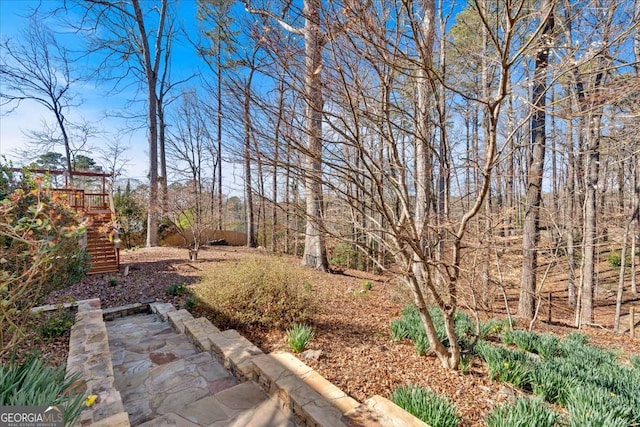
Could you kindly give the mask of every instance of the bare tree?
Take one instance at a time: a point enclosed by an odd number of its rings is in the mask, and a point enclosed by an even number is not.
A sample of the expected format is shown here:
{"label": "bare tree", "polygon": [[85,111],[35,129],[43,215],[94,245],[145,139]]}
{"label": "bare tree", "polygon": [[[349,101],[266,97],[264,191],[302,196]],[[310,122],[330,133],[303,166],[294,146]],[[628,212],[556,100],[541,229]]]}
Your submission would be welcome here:
{"label": "bare tree", "polygon": [[321,29],[321,0],[305,0],[302,12],[304,19],[304,27],[295,27],[289,24],[270,11],[250,8],[250,12],[270,17],[274,19],[287,31],[304,37],[305,49],[305,68],[304,89],[306,106],[305,110],[306,144],[304,151],[304,179],[306,210],[306,225],[304,253],[302,264],[322,270],[328,270],[328,264],[324,234],[323,213],[322,168],[322,142],[323,100],[321,76],[323,66],[322,62],[323,50],[327,40],[327,33]]}
{"label": "bare tree", "polygon": [[[457,368],[462,351],[454,327],[455,312],[460,306],[460,281],[466,280],[463,250],[472,240],[468,235],[471,222],[481,211],[487,199],[498,157],[498,133],[503,104],[508,97],[511,70],[520,64],[531,43],[539,39],[543,25],[534,25],[531,33],[516,46],[514,42],[518,27],[527,17],[527,11],[515,5],[499,9],[485,9],[482,2],[472,2],[472,9],[487,32],[492,55],[490,62],[495,65],[495,77],[487,91],[472,94],[457,87],[458,75],[440,74],[442,56],[434,57],[436,34],[436,2],[426,1],[404,2],[402,8],[394,8],[384,2],[351,3],[329,18],[350,29],[340,38],[331,37],[327,49],[325,85],[332,89],[326,92],[325,122],[331,127],[324,149],[324,185],[329,191],[333,205],[340,204],[352,212],[350,225],[370,238],[356,243],[366,253],[375,253],[369,249],[384,247],[395,259],[394,269],[411,290],[431,347],[443,366],[452,369]],[[445,123],[446,109],[433,102],[442,96],[463,99],[480,110],[486,119],[482,123],[485,136],[477,161],[470,166],[478,179],[470,190],[469,204],[463,209],[463,198],[458,198],[452,209],[445,206],[452,199],[445,172],[434,171],[434,160],[438,155],[453,160],[455,150],[443,132],[434,129],[434,122]],[[443,314],[448,345],[439,337],[428,307],[434,303]],[[467,165],[454,164],[438,159],[438,168],[452,167],[451,176],[458,176]],[[326,222],[326,230],[337,232],[343,223]],[[456,48],[444,42],[446,48]],[[353,220],[365,216],[365,221]],[[379,268],[388,267],[381,262]]]}
{"label": "bare tree", "polygon": [[531,319],[534,315],[534,298],[536,291],[536,281],[537,255],[539,240],[539,225],[546,143],[546,123],[547,73],[549,62],[550,46],[552,45],[554,26],[553,3],[548,0],[544,0],[539,3],[543,26],[541,37],[538,42],[537,51],[535,55],[535,61],[531,102],[533,110],[531,121],[531,142],[528,160],[528,168],[523,237],[523,253],[522,276],[518,310],[518,314],[524,318]]}
{"label": "bare tree", "polygon": [[214,28],[206,28],[205,33],[211,45],[207,48],[200,46],[198,49],[200,54],[205,60],[216,76],[215,90],[216,98],[216,137],[217,145],[216,151],[218,203],[218,228],[222,229],[222,135],[223,107],[223,87],[224,69],[230,67],[229,57],[235,49],[236,40],[231,29],[232,16],[230,12],[233,2],[228,0],[198,0],[198,18],[206,25],[210,25]]}
{"label": "bare tree", "polygon": [[52,113],[57,126],[52,135],[48,135],[47,143],[60,140],[64,149],[67,170],[72,171],[72,148],[68,129],[70,124],[66,116],[74,105],[75,96],[72,89],[81,79],[72,74],[70,53],[56,39],[54,33],[40,22],[35,15],[30,18],[28,27],[22,32],[22,40],[18,42],[8,39],[2,41],[1,48],[4,53],[0,59],[0,77],[2,81],[0,88],[0,105],[10,105],[17,109],[22,101],[36,102]]}
{"label": "bare tree", "polygon": [[[97,55],[102,54],[101,72],[116,80],[116,84],[121,83],[128,78],[130,73],[140,83],[145,93],[146,111],[146,124],[149,153],[149,189],[146,246],[156,246],[158,242],[158,226],[159,220],[158,187],[159,182],[158,167],[158,88],[161,67],[167,67],[170,32],[172,26],[167,22],[174,14],[169,10],[173,4],[173,0],[161,0],[153,4],[144,3],[139,0],[88,0],[71,2],[81,13],[80,23],[72,22],[79,32],[87,37],[89,52]],[[69,7],[72,12],[75,7]]]}
{"label": "bare tree", "polygon": [[184,237],[186,241],[193,240],[191,248],[192,257],[196,256],[206,232],[211,226],[213,212],[210,208],[210,204],[206,203],[206,191],[203,177],[209,164],[208,153],[208,147],[213,144],[213,139],[208,126],[208,121],[200,106],[201,103],[195,93],[185,91],[182,95],[182,103],[175,113],[172,121],[175,123],[175,131],[170,132],[167,144],[169,157],[174,160],[171,169],[182,183],[176,183],[169,197],[169,203],[168,218]]}

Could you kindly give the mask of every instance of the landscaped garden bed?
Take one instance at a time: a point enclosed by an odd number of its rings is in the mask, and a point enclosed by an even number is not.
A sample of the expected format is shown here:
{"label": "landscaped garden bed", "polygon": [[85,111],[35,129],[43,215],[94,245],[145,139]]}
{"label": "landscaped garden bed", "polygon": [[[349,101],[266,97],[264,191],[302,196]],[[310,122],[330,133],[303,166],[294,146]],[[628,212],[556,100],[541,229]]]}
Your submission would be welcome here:
{"label": "landscaped garden bed", "polygon": [[[410,339],[395,340],[392,335],[390,323],[400,318],[410,299],[402,286],[389,277],[348,270],[336,275],[304,269],[300,289],[313,297],[314,306],[307,314],[305,323],[312,327],[314,335],[306,349],[322,351],[317,359],[304,359],[307,364],[348,394],[360,401],[377,394],[387,397],[398,387],[410,384],[428,388],[449,400],[455,407],[464,427],[485,425],[485,418],[494,406],[511,402],[517,397],[530,394],[528,389],[522,390],[491,377],[485,362],[475,355],[465,372],[444,370],[433,355],[420,356]],[[261,250],[226,247],[202,249],[197,262],[189,262],[184,249],[172,248],[150,248],[122,253],[123,264],[130,266],[128,276],[91,276],[65,290],[50,295],[49,302],[55,302],[70,296],[77,300],[100,297],[104,308],[128,304],[150,298],[170,302],[181,308],[187,306],[197,315],[206,315],[219,321],[223,318],[195,300],[191,294],[191,285],[228,266],[232,272],[240,259],[270,260],[297,268],[298,260],[292,257],[280,256],[274,257]],[[251,326],[234,325],[240,332],[265,351],[282,350],[292,351],[287,342],[285,324],[279,329],[255,324]],[[586,330],[591,343],[618,349],[623,356],[640,353],[640,342],[596,328]],[[553,333],[561,337],[577,330],[565,325],[536,322],[535,331]],[[491,343],[504,346],[496,335]]]}

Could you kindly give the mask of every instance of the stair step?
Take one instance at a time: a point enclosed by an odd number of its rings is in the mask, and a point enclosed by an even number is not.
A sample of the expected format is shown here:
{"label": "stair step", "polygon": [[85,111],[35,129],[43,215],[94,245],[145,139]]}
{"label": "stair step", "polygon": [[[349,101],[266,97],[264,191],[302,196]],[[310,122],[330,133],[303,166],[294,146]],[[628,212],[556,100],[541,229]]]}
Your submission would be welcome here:
{"label": "stair step", "polygon": [[114,268],[94,269],[90,269],[87,273],[88,275],[97,274],[114,273],[118,273],[119,271],[120,270],[116,267],[112,267]]}

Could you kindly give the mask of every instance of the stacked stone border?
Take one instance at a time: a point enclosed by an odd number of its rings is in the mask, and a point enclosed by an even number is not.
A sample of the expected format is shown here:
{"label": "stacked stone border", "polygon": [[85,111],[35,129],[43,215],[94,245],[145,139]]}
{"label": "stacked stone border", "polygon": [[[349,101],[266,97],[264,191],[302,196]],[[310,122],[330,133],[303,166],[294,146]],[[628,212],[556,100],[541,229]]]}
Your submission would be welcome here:
{"label": "stacked stone border", "polygon": [[66,371],[68,375],[77,373],[81,375],[77,385],[79,391],[84,391],[88,395],[97,395],[95,403],[83,410],[76,425],[80,426],[115,427],[126,427],[130,426],[128,415],[124,408],[120,394],[114,387],[113,369],[106,328],[99,299],[78,301],[75,325],[71,329]]}
{"label": "stacked stone border", "polygon": [[177,310],[169,303],[152,303],[149,308],[163,320],[170,322],[173,327],[187,335],[198,348],[204,351],[211,351],[240,381],[255,381],[271,396],[276,399],[283,410],[291,413],[297,425],[312,427],[370,426],[397,427],[429,427],[425,423],[405,411],[382,396],[374,396],[361,404],[349,396],[310,367],[288,352],[276,352],[265,354],[253,344],[233,329],[222,332],[206,318],[195,318],[186,310]]}
{"label": "stacked stone border", "polygon": [[174,329],[186,335],[200,350],[212,352],[235,377],[244,382],[253,381],[260,385],[265,392],[275,399],[283,410],[291,414],[297,425],[312,427],[412,427],[428,427],[429,426],[381,396],[374,396],[363,403],[356,401],[290,353],[282,352],[264,353],[235,330],[221,331],[205,318],[195,318],[186,310],[177,310],[172,304],[159,302],[139,303],[116,308],[100,309],[100,299],[78,301],[76,320],[71,332],[67,365],[67,374],[80,373],[79,387],[86,390],[86,394],[98,396],[95,404],[83,411],[76,426],[119,427],[130,427],[128,415],[124,409],[120,394],[114,387],[113,371],[105,321],[130,315],[152,312],[158,315],[162,321],[169,322]]}

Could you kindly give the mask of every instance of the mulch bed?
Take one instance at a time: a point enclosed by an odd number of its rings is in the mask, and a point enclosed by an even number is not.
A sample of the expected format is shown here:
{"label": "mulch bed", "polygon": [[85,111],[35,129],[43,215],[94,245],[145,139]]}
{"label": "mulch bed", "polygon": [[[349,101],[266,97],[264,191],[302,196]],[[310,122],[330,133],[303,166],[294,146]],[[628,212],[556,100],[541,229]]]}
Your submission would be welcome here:
{"label": "mulch bed", "polygon": [[[465,375],[442,368],[435,356],[419,357],[409,341],[396,342],[390,339],[389,325],[391,320],[398,317],[409,299],[406,293],[393,279],[350,270],[346,270],[336,274],[313,272],[313,284],[322,308],[312,315],[311,324],[316,332],[309,348],[322,350],[320,359],[304,361],[325,377],[357,400],[362,401],[376,394],[388,397],[390,392],[399,385],[411,383],[430,387],[439,394],[445,395],[456,405],[463,420],[462,426],[484,426],[483,418],[496,403],[503,402],[518,392],[488,379],[484,366],[478,363]],[[204,268],[211,264],[255,256],[260,249],[214,247],[202,249],[196,262],[189,262],[187,249],[158,247],[125,252],[121,255],[122,263],[121,272],[128,265],[128,274],[89,276],[73,286],[50,295],[46,303],[55,303],[71,297],[77,300],[100,297],[103,308],[119,306],[151,298],[172,303],[178,308],[184,307],[186,295],[167,295],[168,286],[195,283]],[[266,352],[277,350],[287,350],[284,331],[244,328],[239,331]],[[640,341],[598,329],[588,329],[593,342],[609,348],[618,348],[629,353],[640,353]],[[575,329],[560,324],[550,325],[537,321],[535,330],[552,332],[562,335]],[[66,360],[66,347],[59,344],[46,344],[51,360]],[[374,282],[371,290],[359,293],[365,280]],[[291,263],[298,263],[297,259],[291,257]]]}

